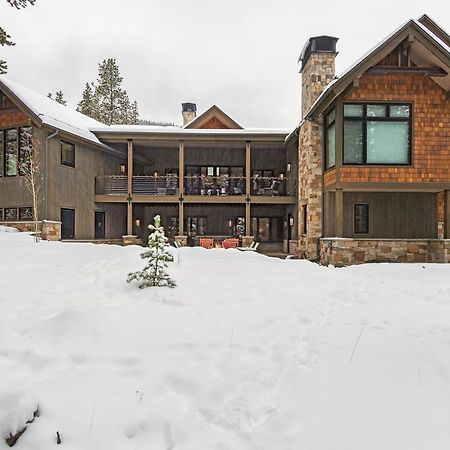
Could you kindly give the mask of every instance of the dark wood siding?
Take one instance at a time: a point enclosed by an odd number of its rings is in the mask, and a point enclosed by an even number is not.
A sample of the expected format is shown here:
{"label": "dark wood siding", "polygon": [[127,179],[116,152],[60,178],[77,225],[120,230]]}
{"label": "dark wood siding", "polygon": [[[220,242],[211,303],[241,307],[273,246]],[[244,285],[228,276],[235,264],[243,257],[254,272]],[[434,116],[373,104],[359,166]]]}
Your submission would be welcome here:
{"label": "dark wood siding", "polygon": [[[424,239],[437,237],[436,199],[434,193],[363,193],[345,192],[344,197],[344,237],[352,237]],[[354,234],[354,203],[367,203],[369,207],[369,234],[362,235]]]}

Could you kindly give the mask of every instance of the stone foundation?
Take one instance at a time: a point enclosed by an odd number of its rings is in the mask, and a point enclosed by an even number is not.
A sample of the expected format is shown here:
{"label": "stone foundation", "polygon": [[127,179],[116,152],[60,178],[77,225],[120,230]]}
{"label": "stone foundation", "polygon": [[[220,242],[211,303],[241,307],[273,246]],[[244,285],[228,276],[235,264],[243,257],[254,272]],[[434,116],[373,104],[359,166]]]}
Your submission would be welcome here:
{"label": "stone foundation", "polygon": [[122,244],[123,246],[134,245],[141,245],[143,244],[142,239],[141,239],[134,235],[126,235],[122,236]]}
{"label": "stone foundation", "polygon": [[320,262],[324,265],[331,265],[340,267],[357,264],[376,262],[424,263],[450,263],[450,239],[436,239],[424,240],[412,239],[408,240],[398,239],[361,239],[339,238],[324,238],[320,240]]}
{"label": "stone foundation", "polygon": [[[61,222],[44,220],[41,222],[39,222],[39,230],[41,234],[41,239],[45,240],[54,241],[61,241]],[[16,228],[21,232],[35,233],[35,221],[19,221],[15,222],[9,221],[4,222],[0,222],[0,225]]]}
{"label": "stone foundation", "polygon": [[52,241],[60,241],[61,239],[61,222],[57,221],[53,221],[43,220],[41,226],[41,238],[45,240]]}

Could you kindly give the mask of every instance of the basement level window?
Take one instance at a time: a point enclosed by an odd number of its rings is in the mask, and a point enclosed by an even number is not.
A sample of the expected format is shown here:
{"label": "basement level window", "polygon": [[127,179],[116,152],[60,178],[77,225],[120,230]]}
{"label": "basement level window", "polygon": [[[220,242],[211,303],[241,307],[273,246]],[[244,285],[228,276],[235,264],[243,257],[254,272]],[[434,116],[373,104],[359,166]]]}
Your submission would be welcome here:
{"label": "basement level window", "polygon": [[75,167],[75,146],[74,144],[63,141],[61,141],[61,164],[64,165],[71,167]]}
{"label": "basement level window", "polygon": [[354,204],[354,234],[369,234],[369,204]]}
{"label": "basement level window", "polygon": [[343,164],[373,165],[411,165],[411,140],[412,108],[410,104],[390,104],[378,103],[374,104],[360,103],[349,103],[344,105],[344,123]]}

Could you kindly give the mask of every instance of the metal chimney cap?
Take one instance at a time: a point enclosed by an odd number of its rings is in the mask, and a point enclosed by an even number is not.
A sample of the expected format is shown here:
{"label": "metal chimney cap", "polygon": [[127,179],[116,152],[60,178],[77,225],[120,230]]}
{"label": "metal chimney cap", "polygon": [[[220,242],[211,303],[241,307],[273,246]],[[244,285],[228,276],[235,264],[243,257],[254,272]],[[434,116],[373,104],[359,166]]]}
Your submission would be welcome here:
{"label": "metal chimney cap", "polygon": [[188,103],[182,103],[182,112],[196,112],[197,110],[196,104],[194,103],[186,102]]}

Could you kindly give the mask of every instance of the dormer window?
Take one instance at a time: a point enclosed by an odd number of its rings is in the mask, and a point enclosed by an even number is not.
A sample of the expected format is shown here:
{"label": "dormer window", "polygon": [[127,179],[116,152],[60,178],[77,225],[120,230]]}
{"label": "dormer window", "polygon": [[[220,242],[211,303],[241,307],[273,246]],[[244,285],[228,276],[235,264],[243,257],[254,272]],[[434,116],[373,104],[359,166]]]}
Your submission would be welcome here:
{"label": "dormer window", "polygon": [[372,165],[411,165],[411,104],[347,103],[344,107],[344,121],[343,164]]}

